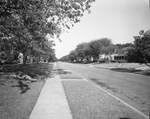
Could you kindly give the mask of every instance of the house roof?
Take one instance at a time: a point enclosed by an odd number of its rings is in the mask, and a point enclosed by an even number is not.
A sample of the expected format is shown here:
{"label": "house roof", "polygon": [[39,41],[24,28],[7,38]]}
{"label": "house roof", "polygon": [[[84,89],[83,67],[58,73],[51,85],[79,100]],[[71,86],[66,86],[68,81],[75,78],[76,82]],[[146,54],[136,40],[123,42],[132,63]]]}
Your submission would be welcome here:
{"label": "house roof", "polygon": [[127,54],[128,50],[132,48],[130,47],[125,47],[120,50],[116,50],[115,54],[118,54],[119,56],[123,56]]}

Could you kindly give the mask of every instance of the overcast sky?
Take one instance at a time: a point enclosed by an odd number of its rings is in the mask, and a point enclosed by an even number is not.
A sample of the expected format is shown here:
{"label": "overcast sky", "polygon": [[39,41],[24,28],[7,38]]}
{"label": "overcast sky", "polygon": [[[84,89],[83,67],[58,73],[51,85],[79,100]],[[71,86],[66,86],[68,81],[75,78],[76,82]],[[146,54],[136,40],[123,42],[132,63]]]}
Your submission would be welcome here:
{"label": "overcast sky", "polygon": [[81,22],[77,23],[74,27],[69,30],[68,33],[62,33],[61,38],[62,42],[59,42],[59,41],[55,39],[56,47],[55,45],[56,52],[56,56],[57,58],[61,58],[62,56],[67,55],[70,51],[75,49],[76,46],[80,43],[84,42],[88,42],[92,40],[103,38],[108,38],[112,40],[112,43],[116,44],[121,43],[119,44],[128,43],[133,43],[134,39],[133,36],[134,36],[138,35],[140,30],[146,30],[150,29],[150,17],[149,4],[149,0],[96,0],[92,5],[90,14],[86,14],[81,18]]}

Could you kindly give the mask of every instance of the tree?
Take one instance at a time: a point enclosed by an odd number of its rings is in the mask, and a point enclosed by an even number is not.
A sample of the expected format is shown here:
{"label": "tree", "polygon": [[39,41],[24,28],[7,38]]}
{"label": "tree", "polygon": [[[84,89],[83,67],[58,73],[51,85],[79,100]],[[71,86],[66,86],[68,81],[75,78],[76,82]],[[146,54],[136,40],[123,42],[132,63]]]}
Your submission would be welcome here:
{"label": "tree", "polygon": [[127,55],[127,59],[131,62],[134,62],[143,63],[150,67],[150,30],[149,30],[145,32],[142,30],[141,30],[139,34],[141,35],[137,36],[134,36],[134,45],[132,49],[130,49]]}
{"label": "tree", "polygon": [[46,41],[45,44],[44,44],[42,49],[44,50],[44,55],[43,53],[42,57],[49,60],[50,61],[55,61],[56,59],[55,53],[55,49],[51,48],[54,46],[55,46],[55,45],[54,41]]}
{"label": "tree", "polygon": [[72,50],[69,54],[68,56],[70,61],[74,62],[74,60],[77,60],[77,54],[75,50]]}
{"label": "tree", "polygon": [[126,47],[132,47],[134,45],[131,43],[127,43],[123,44],[117,44],[115,45],[119,48],[117,49],[122,49]]}
{"label": "tree", "polygon": [[68,62],[69,61],[69,57],[70,56],[66,55],[62,57],[58,60],[65,62],[63,61]]}
{"label": "tree", "polygon": [[[84,58],[85,59],[87,60],[85,61],[89,61],[91,58],[92,57],[96,60],[98,61],[100,53],[105,53],[106,51],[106,47],[107,49],[109,48],[109,51],[112,49],[114,50],[112,45],[112,48],[111,47],[112,43],[110,39],[106,38],[101,38],[103,39],[94,40],[90,42],[86,43],[88,42],[81,43],[76,46],[75,50],[71,51],[68,56],[69,60],[73,61],[75,60],[79,60],[79,58],[82,62]],[[110,49],[109,47],[110,46]]]}
{"label": "tree", "polygon": [[91,49],[91,51],[92,57],[98,61],[99,56],[102,52],[103,54],[102,48],[105,47],[106,47],[112,44],[111,40],[107,38],[102,38],[100,39],[91,41],[89,44],[89,45]]}
{"label": "tree", "polygon": [[127,61],[130,62],[138,63],[141,62],[140,58],[138,57],[142,57],[141,54],[142,53],[140,53],[136,50],[135,49],[134,47],[129,50],[128,51],[127,56],[126,54],[127,58]]}
{"label": "tree", "polygon": [[91,49],[89,43],[86,43],[84,50],[85,57],[88,62],[90,60],[92,56]]}
{"label": "tree", "polygon": [[87,46],[87,43],[81,43],[77,45],[75,50],[76,52],[77,57],[81,58],[82,61],[86,56],[87,55],[86,52],[87,48],[86,50]]}
{"label": "tree", "polygon": [[106,54],[106,55],[114,53],[117,47],[116,45],[108,45],[110,46],[102,47],[101,52],[102,54]]}
{"label": "tree", "polygon": [[[3,38],[1,37],[13,38],[14,42],[12,45],[14,45],[13,48],[18,51],[23,53],[25,57],[31,53],[33,49],[37,49],[37,46],[45,43],[46,38],[44,38],[48,35],[52,37],[56,36],[57,37],[59,38],[60,34],[64,31],[65,28],[69,28],[68,29],[76,23],[80,21],[80,17],[82,17],[84,12],[85,11],[89,11],[91,4],[94,0],[70,0],[72,1],[66,0],[1,0],[0,3],[0,37]],[[38,53],[41,53],[38,51],[42,51],[41,46],[39,50],[34,50]]]}

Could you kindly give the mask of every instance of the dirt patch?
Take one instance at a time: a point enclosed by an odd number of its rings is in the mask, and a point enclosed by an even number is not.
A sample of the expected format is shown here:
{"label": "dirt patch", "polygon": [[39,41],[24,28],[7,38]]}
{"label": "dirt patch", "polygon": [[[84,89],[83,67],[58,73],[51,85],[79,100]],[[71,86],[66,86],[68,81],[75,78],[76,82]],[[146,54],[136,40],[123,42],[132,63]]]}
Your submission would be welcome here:
{"label": "dirt patch", "polygon": [[82,78],[76,75],[69,70],[63,69],[58,69],[58,73],[59,73],[61,79],[82,79]]}

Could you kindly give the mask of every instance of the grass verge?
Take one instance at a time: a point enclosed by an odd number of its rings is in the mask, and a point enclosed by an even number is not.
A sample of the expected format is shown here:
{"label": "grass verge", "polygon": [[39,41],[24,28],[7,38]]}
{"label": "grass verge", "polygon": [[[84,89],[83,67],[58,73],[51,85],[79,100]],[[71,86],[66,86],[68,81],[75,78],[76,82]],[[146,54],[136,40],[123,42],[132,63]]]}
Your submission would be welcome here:
{"label": "grass verge", "polygon": [[[45,83],[45,79],[48,77],[51,77],[52,64],[44,64],[39,63],[41,64],[29,64],[25,65],[25,66],[20,64],[16,65],[6,65],[5,67],[5,71],[1,72],[0,73],[0,119],[28,119],[33,109],[39,95]],[[16,73],[17,72],[23,72],[23,73],[28,75],[33,78],[37,78],[39,79],[35,82],[34,82],[27,80],[23,80],[13,77],[12,73]]]}
{"label": "grass verge", "polygon": [[145,70],[141,70],[132,68],[112,68],[111,70],[115,71],[122,72],[134,73],[143,75],[150,76],[150,69]]}

